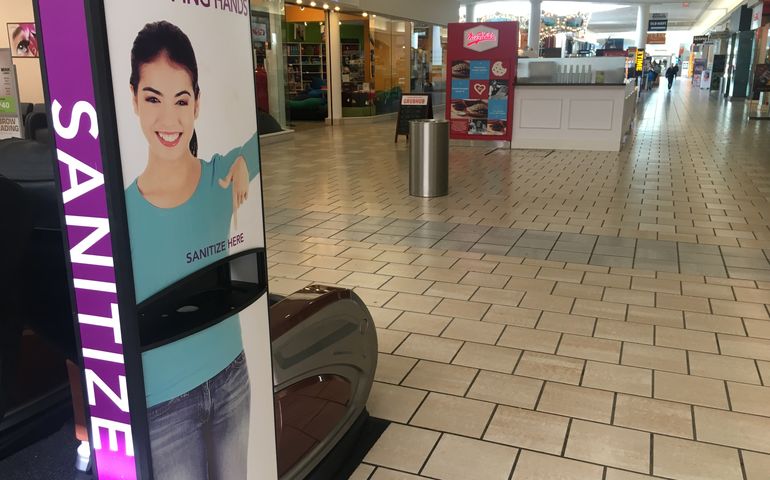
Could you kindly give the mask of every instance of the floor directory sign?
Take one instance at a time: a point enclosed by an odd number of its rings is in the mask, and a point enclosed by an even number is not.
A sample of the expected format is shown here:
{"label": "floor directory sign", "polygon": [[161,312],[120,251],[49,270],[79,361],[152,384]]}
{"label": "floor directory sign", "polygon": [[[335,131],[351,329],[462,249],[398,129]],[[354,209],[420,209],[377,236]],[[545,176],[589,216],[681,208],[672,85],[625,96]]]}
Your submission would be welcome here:
{"label": "floor directory sign", "polygon": [[12,61],[11,49],[0,49],[0,139],[13,138],[22,138],[22,123],[20,115],[20,109],[17,78],[15,67]]}
{"label": "floor directory sign", "polygon": [[53,130],[74,299],[96,479],[202,479],[221,480],[277,478],[271,351],[268,315],[264,222],[248,2],[183,2],[144,0],[36,0],[36,11],[42,42],[42,62]]}
{"label": "floor directory sign", "polygon": [[450,121],[450,136],[454,139],[511,140],[512,128],[513,98],[516,74],[518,45],[518,22],[496,22],[492,23],[466,23],[448,24],[448,66],[447,77],[448,89],[447,116]]}

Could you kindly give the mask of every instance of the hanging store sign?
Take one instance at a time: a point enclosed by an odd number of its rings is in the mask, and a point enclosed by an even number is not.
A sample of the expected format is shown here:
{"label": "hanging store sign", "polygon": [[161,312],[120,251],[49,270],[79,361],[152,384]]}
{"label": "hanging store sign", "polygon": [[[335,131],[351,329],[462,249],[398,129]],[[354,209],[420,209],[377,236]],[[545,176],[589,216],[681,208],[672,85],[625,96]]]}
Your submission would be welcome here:
{"label": "hanging store sign", "polygon": [[646,43],[653,45],[662,45],[666,44],[666,33],[647,33],[647,38]]}
{"label": "hanging store sign", "polygon": [[692,40],[692,44],[695,45],[701,45],[705,43],[708,39],[708,35],[700,35],[698,36],[694,36]]}
{"label": "hanging store sign", "polygon": [[635,71],[636,69],[637,74],[643,72],[645,56],[645,49],[637,49],[635,54],[636,56]]}
{"label": "hanging store sign", "polygon": [[450,137],[456,139],[501,140],[511,141],[511,126],[519,40],[518,22],[496,22],[491,24],[481,23],[470,25],[466,23],[449,25],[447,82],[449,86],[446,113],[450,121]]}
{"label": "hanging store sign", "polygon": [[763,12],[765,8],[765,2],[760,2],[752,8],[752,13],[750,29],[755,30],[759,28],[762,24]]}
{"label": "hanging store sign", "polygon": [[667,30],[668,19],[666,13],[652,13],[648,22],[648,32],[659,32]]}

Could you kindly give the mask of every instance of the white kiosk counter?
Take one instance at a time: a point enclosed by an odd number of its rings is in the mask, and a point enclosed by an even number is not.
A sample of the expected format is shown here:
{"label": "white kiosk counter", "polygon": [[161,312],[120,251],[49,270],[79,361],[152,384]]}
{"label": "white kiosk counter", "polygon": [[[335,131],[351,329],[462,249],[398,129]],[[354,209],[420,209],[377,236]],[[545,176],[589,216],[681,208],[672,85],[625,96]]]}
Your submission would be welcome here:
{"label": "white kiosk counter", "polygon": [[634,118],[637,96],[635,83],[624,79],[625,58],[620,57],[595,57],[567,59],[519,59],[518,77],[515,89],[511,149],[554,149],[620,151]]}

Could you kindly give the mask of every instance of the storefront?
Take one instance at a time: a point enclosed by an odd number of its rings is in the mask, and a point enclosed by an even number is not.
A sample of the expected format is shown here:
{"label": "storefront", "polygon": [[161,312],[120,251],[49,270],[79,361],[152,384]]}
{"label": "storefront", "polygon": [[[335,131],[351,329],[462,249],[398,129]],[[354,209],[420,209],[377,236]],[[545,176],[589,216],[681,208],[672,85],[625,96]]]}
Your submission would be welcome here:
{"label": "storefront", "polygon": [[446,27],[436,24],[394,17],[335,2],[328,3],[303,0],[251,0],[253,40],[259,109],[269,114],[284,129],[291,129],[296,122],[315,121],[331,123],[347,118],[376,117],[396,113],[401,94],[413,92],[432,92],[435,106],[443,103],[445,89]]}

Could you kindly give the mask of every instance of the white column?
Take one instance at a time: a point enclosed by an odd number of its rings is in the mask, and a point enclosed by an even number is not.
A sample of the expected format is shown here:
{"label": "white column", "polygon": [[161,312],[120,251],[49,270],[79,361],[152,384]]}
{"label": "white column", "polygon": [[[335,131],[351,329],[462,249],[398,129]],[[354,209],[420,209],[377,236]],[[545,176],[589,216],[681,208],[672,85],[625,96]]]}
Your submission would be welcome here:
{"label": "white column", "polygon": [[339,13],[331,11],[328,16],[328,24],[327,33],[328,37],[327,54],[327,78],[328,104],[329,116],[326,123],[330,120],[336,124],[341,122],[334,122],[342,118],[341,79],[341,40],[339,24],[340,20]]}
{"label": "white column", "polygon": [[541,0],[530,0],[531,8],[528,33],[527,49],[534,52],[535,57],[539,56],[540,33],[541,21]]}
{"label": "white column", "polygon": [[474,22],[476,21],[475,8],[476,3],[469,3],[467,4],[466,5],[466,22]]}
{"label": "white column", "polygon": [[636,37],[636,47],[642,49],[646,47],[646,41],[649,18],[650,18],[650,6],[647,4],[639,4],[637,12]]}

